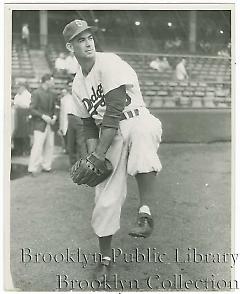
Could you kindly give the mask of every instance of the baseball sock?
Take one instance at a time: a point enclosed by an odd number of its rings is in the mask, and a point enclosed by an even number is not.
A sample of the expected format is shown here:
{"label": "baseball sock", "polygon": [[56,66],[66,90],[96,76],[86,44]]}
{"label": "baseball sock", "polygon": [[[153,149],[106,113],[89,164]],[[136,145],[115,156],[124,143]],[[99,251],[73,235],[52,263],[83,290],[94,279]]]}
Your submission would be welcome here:
{"label": "baseball sock", "polygon": [[145,205],[142,205],[139,210],[139,213],[145,213],[151,215],[150,209],[149,206]]}

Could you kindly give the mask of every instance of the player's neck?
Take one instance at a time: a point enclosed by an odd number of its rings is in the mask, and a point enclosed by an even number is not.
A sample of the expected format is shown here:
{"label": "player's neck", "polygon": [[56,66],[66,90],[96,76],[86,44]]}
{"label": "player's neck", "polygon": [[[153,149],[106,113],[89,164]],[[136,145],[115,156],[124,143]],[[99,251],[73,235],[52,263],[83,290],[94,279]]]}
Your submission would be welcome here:
{"label": "player's neck", "polygon": [[84,76],[87,76],[93,67],[95,63],[95,56],[94,58],[90,58],[86,59],[87,58],[81,59],[78,60],[78,61],[82,69],[82,72]]}

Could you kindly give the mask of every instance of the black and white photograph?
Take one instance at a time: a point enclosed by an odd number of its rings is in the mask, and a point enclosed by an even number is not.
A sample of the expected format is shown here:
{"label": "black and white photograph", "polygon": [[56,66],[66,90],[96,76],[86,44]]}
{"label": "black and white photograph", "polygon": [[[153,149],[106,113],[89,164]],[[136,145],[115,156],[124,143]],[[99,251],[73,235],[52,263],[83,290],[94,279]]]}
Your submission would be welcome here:
{"label": "black and white photograph", "polygon": [[235,252],[233,168],[234,149],[233,134],[235,47],[234,29],[235,3],[206,4],[160,3],[89,3],[13,3],[5,4],[5,127],[5,169],[10,171],[5,176],[5,207],[4,278],[6,291],[77,291],[132,292],[145,291],[228,291],[240,289],[240,282],[234,274],[240,260],[240,252]]}

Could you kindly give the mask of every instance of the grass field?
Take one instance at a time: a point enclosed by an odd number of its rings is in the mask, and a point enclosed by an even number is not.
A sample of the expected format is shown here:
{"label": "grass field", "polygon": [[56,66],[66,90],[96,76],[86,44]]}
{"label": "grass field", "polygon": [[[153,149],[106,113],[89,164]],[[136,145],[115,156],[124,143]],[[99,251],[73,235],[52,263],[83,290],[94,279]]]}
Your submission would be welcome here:
{"label": "grass field", "polygon": [[[129,178],[127,199],[122,209],[121,228],[114,238],[113,245],[117,256],[113,268],[113,274],[111,280],[104,290],[124,291],[135,290],[188,290],[184,281],[193,280],[188,285],[190,290],[204,290],[202,282],[195,282],[201,279],[211,279],[208,290],[218,290],[216,282],[222,279],[230,281],[231,266],[233,262],[229,255],[225,255],[225,261],[222,254],[231,252],[231,143],[214,143],[212,144],[162,144],[160,148],[160,156],[163,168],[157,179],[157,187],[155,196],[152,200],[152,211],[154,215],[155,227],[153,235],[146,239],[135,239],[128,236],[129,229],[134,224],[138,202],[136,184],[133,178]],[[11,270],[15,286],[25,291],[71,291],[71,284],[62,283],[62,289],[58,287],[58,275],[67,275],[69,279],[82,280],[80,284],[75,282],[73,291],[92,291],[93,287],[97,288],[97,284],[91,284],[93,270],[96,264],[93,258],[92,254],[98,250],[96,239],[90,225],[91,215],[94,199],[94,190],[86,187],[79,187],[73,184],[68,174],[68,162],[66,154],[55,159],[53,174],[42,174],[38,177],[34,178],[27,176],[11,181]],[[50,252],[53,256],[57,254],[59,258],[69,250],[75,254],[80,247],[82,254],[88,254],[89,261],[85,263],[81,260],[57,262],[50,261]],[[26,253],[31,248],[31,254],[40,253],[38,263],[33,256],[31,260],[25,255],[25,263],[21,260],[23,248]],[[224,291],[224,282],[218,284]],[[147,259],[147,253],[150,253],[151,260]],[[45,253],[45,263],[41,257]],[[176,261],[176,254],[177,250],[179,255]],[[206,262],[206,253],[209,258]]]}

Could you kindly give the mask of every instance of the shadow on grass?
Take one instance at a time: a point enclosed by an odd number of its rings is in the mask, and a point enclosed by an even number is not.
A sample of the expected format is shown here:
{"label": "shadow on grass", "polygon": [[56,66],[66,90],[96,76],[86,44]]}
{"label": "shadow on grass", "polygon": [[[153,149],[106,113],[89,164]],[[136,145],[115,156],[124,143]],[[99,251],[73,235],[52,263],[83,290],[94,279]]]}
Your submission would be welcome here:
{"label": "shadow on grass", "polygon": [[11,166],[10,180],[14,180],[22,177],[28,174],[27,165],[21,164],[12,163]]}

